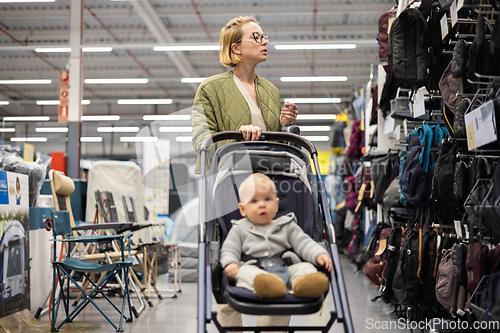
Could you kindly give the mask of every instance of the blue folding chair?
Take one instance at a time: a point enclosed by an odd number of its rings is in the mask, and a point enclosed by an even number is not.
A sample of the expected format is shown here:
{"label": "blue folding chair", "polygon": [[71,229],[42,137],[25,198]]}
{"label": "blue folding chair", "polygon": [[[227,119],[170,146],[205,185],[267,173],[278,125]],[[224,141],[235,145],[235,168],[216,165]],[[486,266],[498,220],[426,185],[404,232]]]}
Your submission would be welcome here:
{"label": "blue folding chair", "polygon": [[[68,244],[67,257],[60,261],[57,260],[57,246],[53,246],[53,285],[52,296],[53,302],[51,324],[51,332],[57,332],[67,322],[71,322],[90,302],[101,313],[117,332],[123,332],[123,321],[132,322],[132,312],[128,286],[128,270],[132,263],[124,258],[125,249],[124,240],[131,237],[132,233],[125,235],[79,236],[73,236],[69,211],[51,211],[53,237],[52,241]],[[115,241],[119,244],[121,251],[121,260],[108,264],[102,264],[71,257],[71,248],[76,243],[96,243],[104,241]],[[114,276],[121,276],[124,285],[121,309],[117,307],[103,290]],[[118,326],[113,322],[96,303],[93,299],[99,295],[103,296],[120,315]],[[84,297],[70,313],[70,287],[71,283],[78,288]],[[94,289],[88,293],[81,287],[73,277],[74,272],[81,273],[92,285]],[[61,302],[65,311],[66,317],[56,328],[56,322]],[[100,273],[102,277],[96,282],[92,281],[89,274]],[[129,316],[125,316],[125,307],[128,303]],[[57,299],[56,296],[57,290],[59,290]],[[130,252],[130,241],[128,248]],[[61,239],[56,236],[63,236]]]}

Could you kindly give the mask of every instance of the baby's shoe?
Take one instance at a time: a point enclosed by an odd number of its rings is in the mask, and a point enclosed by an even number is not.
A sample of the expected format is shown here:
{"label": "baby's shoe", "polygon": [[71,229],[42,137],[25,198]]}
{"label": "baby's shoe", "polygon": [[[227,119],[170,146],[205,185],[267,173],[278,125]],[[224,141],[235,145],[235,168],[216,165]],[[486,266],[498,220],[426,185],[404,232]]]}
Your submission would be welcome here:
{"label": "baby's shoe", "polygon": [[324,273],[320,272],[302,275],[298,277],[293,281],[292,285],[292,289],[295,296],[306,298],[314,298],[318,297],[322,295],[327,291],[328,287],[328,277]]}
{"label": "baby's shoe", "polygon": [[253,282],[254,288],[255,293],[262,298],[277,298],[285,296],[287,292],[287,287],[283,280],[278,275],[272,274],[260,274],[255,277]]}

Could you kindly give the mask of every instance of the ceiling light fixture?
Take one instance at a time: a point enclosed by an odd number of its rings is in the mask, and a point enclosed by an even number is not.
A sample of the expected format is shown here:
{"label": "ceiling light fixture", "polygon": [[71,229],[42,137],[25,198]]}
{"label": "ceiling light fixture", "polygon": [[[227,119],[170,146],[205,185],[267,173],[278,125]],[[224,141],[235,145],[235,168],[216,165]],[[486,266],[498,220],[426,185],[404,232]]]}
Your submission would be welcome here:
{"label": "ceiling light fixture", "polygon": [[56,48],[35,48],[35,52],[42,53],[67,53],[71,52],[71,48],[69,47],[60,47]]}
{"label": "ceiling light fixture", "polygon": [[143,120],[154,121],[159,120],[157,121],[166,120],[180,120],[178,121],[187,120],[191,120],[191,116],[189,115],[144,115],[143,118]]}
{"label": "ceiling light fixture", "polygon": [[356,48],[356,44],[286,44],[288,45],[283,44],[281,45],[275,45],[275,49],[278,50],[322,50],[343,49],[354,49]]}
{"label": "ceiling light fixture", "polygon": [[154,142],[158,141],[158,137],[120,137],[120,141],[123,142]]}
{"label": "ceiling light fixture", "polygon": [[9,85],[16,84],[50,84],[53,82],[49,79],[28,79],[26,80],[0,80],[0,84],[5,84]]}
{"label": "ceiling light fixture", "polygon": [[84,82],[86,84],[143,84],[148,83],[148,79],[146,78],[124,78],[120,79],[85,79]]}
{"label": "ceiling light fixture", "polygon": [[303,132],[327,132],[331,130],[331,127],[329,126],[300,126],[300,131]]}
{"label": "ceiling light fixture", "polygon": [[192,137],[190,136],[180,136],[175,138],[176,142],[190,142],[192,141]]}
{"label": "ceiling light fixture", "polygon": [[158,52],[165,51],[219,51],[221,46],[217,45],[172,45],[170,46],[154,46],[153,49],[155,51],[160,51]]}
{"label": "ceiling light fixture", "polygon": [[336,115],[334,114],[300,114],[297,116],[297,120],[334,120],[336,117]]}
{"label": "ceiling light fixture", "polygon": [[340,82],[347,81],[348,78],[345,76],[307,76],[303,77],[282,77],[280,78],[281,82]]}
{"label": "ceiling light fixture", "polygon": [[321,142],[328,142],[330,140],[329,136],[303,136],[303,138],[310,141]]}
{"label": "ceiling light fixture", "polygon": [[37,2],[55,2],[55,0],[0,0],[0,3],[20,3]]}
{"label": "ceiling light fixture", "polygon": [[41,128],[35,128],[35,131],[38,132],[59,133],[64,133],[68,132],[68,128],[66,127],[43,127]]}
{"label": "ceiling light fixture", "polygon": [[117,99],[117,104],[122,105],[145,105],[162,104],[169,105],[167,104],[172,104],[172,99],[119,99],[118,101]]}
{"label": "ceiling light fixture", "polygon": [[81,105],[89,105],[90,104],[90,100],[82,100],[81,103]]}
{"label": "ceiling light fixture", "polygon": [[6,121],[49,121],[51,117],[47,116],[25,116],[23,117],[4,117],[3,120]]}
{"label": "ceiling light fixture", "polygon": [[171,126],[167,127],[160,127],[159,130],[160,132],[173,133],[191,133],[192,131],[192,127],[190,126],[184,126],[186,127],[180,126]]}
{"label": "ceiling light fixture", "polygon": [[109,133],[113,132],[115,133],[122,132],[120,133],[125,133],[129,132],[136,133],[139,131],[139,127],[97,127],[97,132]]}
{"label": "ceiling light fixture", "polygon": [[45,137],[14,137],[10,139],[10,141],[15,142],[47,142],[47,138]]}
{"label": "ceiling light fixture", "polygon": [[40,100],[35,102],[37,103],[35,104],[40,105],[59,105],[60,103],[60,101],[58,100]]}
{"label": "ceiling light fixture", "polygon": [[103,138],[101,137],[81,137],[80,140],[80,142],[102,142],[103,140]]}
{"label": "ceiling light fixture", "polygon": [[199,78],[193,77],[195,78],[181,78],[181,83],[200,83],[206,79],[206,77],[197,77]]}
{"label": "ceiling light fixture", "polygon": [[341,102],[341,98],[289,98],[284,100],[287,102],[299,104],[322,104],[333,103],[337,104]]}
{"label": "ceiling light fixture", "polygon": [[0,106],[5,106],[10,104],[10,102],[8,101],[0,101]]}
{"label": "ceiling light fixture", "polygon": [[17,130],[14,128],[0,128],[0,132],[14,132]]}
{"label": "ceiling light fixture", "polygon": [[104,115],[102,116],[81,116],[81,121],[115,121],[120,120],[120,116],[118,115]]}
{"label": "ceiling light fixture", "polygon": [[82,52],[110,52],[114,49],[111,47],[82,47]]}

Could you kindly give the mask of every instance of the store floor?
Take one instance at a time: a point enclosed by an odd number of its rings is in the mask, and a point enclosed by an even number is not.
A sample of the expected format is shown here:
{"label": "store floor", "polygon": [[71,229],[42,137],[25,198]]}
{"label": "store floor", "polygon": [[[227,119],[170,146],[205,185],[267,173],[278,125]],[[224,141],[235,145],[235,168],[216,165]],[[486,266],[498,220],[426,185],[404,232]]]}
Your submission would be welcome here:
{"label": "store floor", "polygon": [[[196,301],[197,285],[193,283],[182,283],[182,291],[176,299],[168,298],[166,292],[163,300],[159,300],[155,297],[151,298],[155,307],[151,308],[147,306],[137,319],[131,324],[125,322],[124,331],[130,333],[154,333],[158,332],[185,333],[196,333]],[[389,307],[377,301],[372,303],[371,299],[378,294],[376,288],[370,284],[367,278],[362,274],[353,274],[354,266],[348,261],[346,257],[342,256],[342,266],[346,283],[352,316],[356,332],[410,332],[407,330],[397,329],[398,325],[397,319],[388,315]],[[329,310],[333,308],[333,301],[330,294],[321,313],[317,313],[309,316],[292,316],[291,325],[323,325],[329,320]],[[95,332],[114,332],[113,328],[104,319],[90,304],[75,320],[80,321],[101,323],[101,328]],[[257,317],[251,316],[244,316],[244,324],[249,325],[254,325]],[[344,332],[341,324],[335,323],[329,332]],[[159,282],[160,290],[169,288],[165,276]],[[382,325],[388,325],[389,321],[396,329],[389,330],[382,329]],[[208,332],[213,333],[218,331],[211,323],[208,327]],[[40,320],[44,321],[48,320],[48,316],[44,315]],[[138,299],[132,298],[133,302],[138,306]],[[103,309],[110,310],[110,306],[104,305]],[[215,300],[211,307],[216,308]],[[98,300],[99,304],[104,304],[102,300]]]}

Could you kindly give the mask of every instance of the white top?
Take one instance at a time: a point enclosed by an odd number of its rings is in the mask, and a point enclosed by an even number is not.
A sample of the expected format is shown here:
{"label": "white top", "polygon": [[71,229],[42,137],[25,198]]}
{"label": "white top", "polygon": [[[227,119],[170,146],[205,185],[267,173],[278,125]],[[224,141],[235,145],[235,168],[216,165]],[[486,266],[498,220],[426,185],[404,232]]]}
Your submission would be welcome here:
{"label": "white top", "polygon": [[243,84],[237,76],[233,72],[233,77],[236,85],[241,93],[245,99],[248,105],[251,112],[252,125],[260,127],[263,131],[267,131],[267,126],[265,120],[259,107],[251,97],[249,93],[246,89]]}

